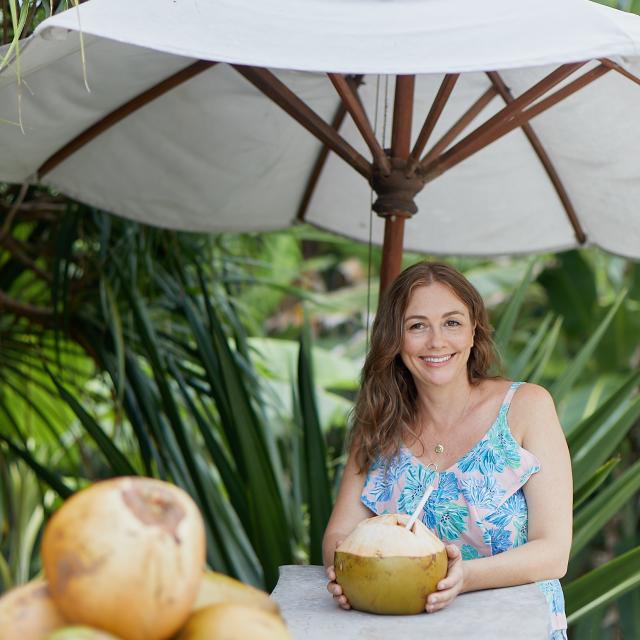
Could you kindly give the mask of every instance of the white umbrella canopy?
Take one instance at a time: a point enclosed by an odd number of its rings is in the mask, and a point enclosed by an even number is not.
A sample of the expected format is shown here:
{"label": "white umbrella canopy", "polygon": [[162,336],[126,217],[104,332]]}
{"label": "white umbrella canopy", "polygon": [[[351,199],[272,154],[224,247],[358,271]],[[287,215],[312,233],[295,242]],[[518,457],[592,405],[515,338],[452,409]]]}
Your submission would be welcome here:
{"label": "white umbrella canopy", "polygon": [[[85,202],[132,219],[172,228],[201,231],[278,229],[300,220],[361,240],[382,242],[383,231],[392,271],[397,270],[405,217],[409,217],[405,247],[433,254],[488,255],[546,251],[591,244],[628,257],[640,258],[640,30],[640,18],[583,0],[539,0],[515,3],[509,0],[271,0],[94,0],[46,20],[22,46],[19,57],[0,74],[0,118],[22,122],[22,128],[0,123],[0,181],[40,181]],[[379,197],[375,208],[385,219],[369,216],[372,187]]]}

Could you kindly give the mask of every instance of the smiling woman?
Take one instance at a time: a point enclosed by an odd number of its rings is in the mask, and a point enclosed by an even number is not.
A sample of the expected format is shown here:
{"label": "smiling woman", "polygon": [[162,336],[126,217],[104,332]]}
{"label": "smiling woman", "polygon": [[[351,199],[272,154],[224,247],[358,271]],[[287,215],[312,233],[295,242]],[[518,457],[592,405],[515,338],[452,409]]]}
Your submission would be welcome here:
{"label": "smiling woman", "polygon": [[[432,613],[450,604],[458,594],[468,591],[537,582],[549,605],[549,638],[567,638],[562,591],[558,579],[565,574],[571,541],[572,478],[568,450],[551,397],[541,386],[510,381],[490,373],[496,358],[485,306],[476,289],[458,272],[445,264],[424,262],[406,269],[393,283],[381,303],[372,332],[371,348],[363,370],[361,390],[356,404],[349,456],[336,504],[325,533],[323,548],[330,590],[340,607],[351,608],[336,579],[332,564],[335,548],[361,520],[384,513],[414,513],[447,545],[448,573],[425,602],[425,610]],[[422,497],[429,488],[431,492],[425,504]]]}

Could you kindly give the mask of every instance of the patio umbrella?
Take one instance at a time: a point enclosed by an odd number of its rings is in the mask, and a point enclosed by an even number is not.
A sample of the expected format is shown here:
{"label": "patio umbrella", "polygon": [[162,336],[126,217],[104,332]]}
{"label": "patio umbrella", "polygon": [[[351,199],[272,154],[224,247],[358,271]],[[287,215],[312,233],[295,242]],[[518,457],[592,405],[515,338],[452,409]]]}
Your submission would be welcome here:
{"label": "patio umbrella", "polygon": [[[194,231],[278,229],[300,220],[361,240],[383,242],[382,288],[398,273],[407,218],[406,248],[434,254],[489,255],[557,250],[590,244],[627,257],[640,258],[640,79],[640,18],[583,0],[539,0],[516,3],[510,0],[293,0],[94,0],[44,21],[0,75],[0,118],[21,123],[0,125],[0,181],[38,181],[105,210],[151,224]],[[377,216],[370,217],[370,198]]]}

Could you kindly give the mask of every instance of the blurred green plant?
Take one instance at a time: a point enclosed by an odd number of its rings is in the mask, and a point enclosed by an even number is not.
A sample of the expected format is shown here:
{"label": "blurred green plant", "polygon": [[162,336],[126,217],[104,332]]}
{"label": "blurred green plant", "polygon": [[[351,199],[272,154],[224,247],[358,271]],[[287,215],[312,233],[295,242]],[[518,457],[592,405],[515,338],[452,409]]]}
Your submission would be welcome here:
{"label": "blurred green plant", "polygon": [[[501,310],[496,339],[506,361],[509,378],[540,382],[549,388],[556,402],[571,452],[574,480],[574,532],[569,571],[564,581],[568,618],[579,638],[586,627],[576,625],[581,622],[602,625],[605,607],[640,585],[640,539],[636,533],[638,516],[634,505],[640,489],[640,465],[637,461],[637,428],[640,423],[640,370],[637,363],[640,345],[639,333],[626,329],[636,321],[638,298],[633,286],[639,265],[591,253],[573,251],[558,255],[543,263],[538,259],[531,262],[520,285]],[[614,557],[617,550],[609,542],[607,550],[601,550],[603,534],[617,541],[622,537],[616,521],[628,509],[634,533],[624,543],[633,547],[620,557]],[[537,292],[527,301],[526,289],[542,286],[550,305],[536,313]],[[639,634],[638,620],[626,616],[626,625],[633,630],[631,638]],[[529,325],[532,329],[522,337],[516,327]],[[528,319],[518,322],[528,304]],[[618,332],[612,331],[618,323],[625,328]],[[530,323],[534,317],[542,318],[536,323]],[[623,344],[616,349],[616,340]],[[612,348],[618,357],[611,357]]]}

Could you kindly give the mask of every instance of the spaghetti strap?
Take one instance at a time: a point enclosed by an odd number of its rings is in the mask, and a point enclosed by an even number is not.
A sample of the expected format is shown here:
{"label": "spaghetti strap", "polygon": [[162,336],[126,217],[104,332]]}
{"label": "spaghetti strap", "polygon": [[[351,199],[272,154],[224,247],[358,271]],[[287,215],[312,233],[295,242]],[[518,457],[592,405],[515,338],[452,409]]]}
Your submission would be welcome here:
{"label": "spaghetti strap", "polygon": [[505,396],[501,405],[500,411],[506,414],[509,408],[513,397],[516,391],[524,382],[512,382]]}

